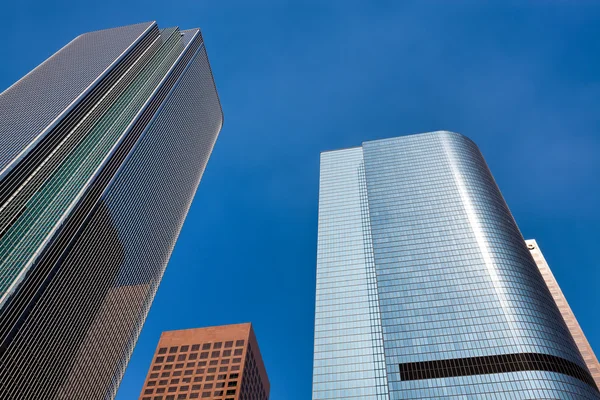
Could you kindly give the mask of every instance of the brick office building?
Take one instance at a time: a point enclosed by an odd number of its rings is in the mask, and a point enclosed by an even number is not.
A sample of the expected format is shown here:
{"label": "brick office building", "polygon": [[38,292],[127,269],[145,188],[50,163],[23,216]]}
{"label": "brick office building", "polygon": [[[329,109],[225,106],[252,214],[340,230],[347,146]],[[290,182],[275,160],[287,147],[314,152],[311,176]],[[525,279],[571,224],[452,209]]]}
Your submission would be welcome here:
{"label": "brick office building", "polygon": [[237,400],[268,400],[270,385],[251,323],[163,332],[160,339],[144,385],[139,400],[177,400],[200,399]]}

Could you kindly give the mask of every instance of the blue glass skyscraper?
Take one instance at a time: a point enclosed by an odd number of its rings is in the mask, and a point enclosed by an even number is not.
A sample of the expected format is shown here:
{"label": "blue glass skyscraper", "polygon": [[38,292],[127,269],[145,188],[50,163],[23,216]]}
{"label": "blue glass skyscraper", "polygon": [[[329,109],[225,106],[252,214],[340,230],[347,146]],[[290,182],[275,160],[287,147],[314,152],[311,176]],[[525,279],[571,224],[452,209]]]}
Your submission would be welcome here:
{"label": "blue glass skyscraper", "polygon": [[600,394],[500,192],[477,146],[465,136],[448,132],[435,132],[362,143],[361,147],[321,153],[313,388],[313,399],[566,399],[600,399]]}
{"label": "blue glass skyscraper", "polygon": [[0,95],[0,399],[111,399],[115,394],[190,205],[222,125],[222,112],[200,30],[159,29],[155,21],[88,33],[80,35]]}

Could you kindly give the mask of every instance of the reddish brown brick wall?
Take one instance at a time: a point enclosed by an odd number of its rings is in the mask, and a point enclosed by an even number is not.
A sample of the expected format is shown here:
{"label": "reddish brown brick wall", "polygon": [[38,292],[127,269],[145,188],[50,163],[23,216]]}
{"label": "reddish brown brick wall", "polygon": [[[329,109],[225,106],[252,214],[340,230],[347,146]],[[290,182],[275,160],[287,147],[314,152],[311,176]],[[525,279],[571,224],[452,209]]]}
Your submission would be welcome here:
{"label": "reddish brown brick wall", "polygon": [[[250,345],[252,352],[253,366],[259,369],[252,371],[254,376],[258,370],[260,386],[259,392],[265,395],[256,399],[268,399],[269,391],[269,383],[253,330],[250,323],[164,332],[160,339],[143,388],[139,400],[177,400],[200,399],[236,400],[253,399],[255,395],[247,396],[248,391],[243,386],[243,382],[248,382],[248,378],[244,377],[249,356],[248,351]],[[253,394],[257,388],[253,386]],[[255,378],[252,382],[257,383]]]}

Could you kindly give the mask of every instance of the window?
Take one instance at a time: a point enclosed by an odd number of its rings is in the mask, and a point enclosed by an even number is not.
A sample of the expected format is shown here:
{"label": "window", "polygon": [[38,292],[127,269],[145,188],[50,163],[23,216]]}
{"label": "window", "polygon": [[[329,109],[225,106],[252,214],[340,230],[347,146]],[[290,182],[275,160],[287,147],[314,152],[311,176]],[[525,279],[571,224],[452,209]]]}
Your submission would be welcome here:
{"label": "window", "polygon": [[229,367],[224,366],[226,367],[221,367],[219,368],[219,372],[227,372],[228,368]]}
{"label": "window", "polygon": [[180,351],[181,352],[187,352],[189,348],[189,346],[187,345],[183,345],[185,346],[181,346]]}
{"label": "window", "polygon": [[175,366],[176,369],[183,368],[184,364],[185,363],[177,363]]}
{"label": "window", "polygon": [[152,394],[154,391],[154,389],[150,389],[152,388],[148,389],[145,389],[144,394]]}
{"label": "window", "polygon": [[222,346],[222,342],[216,342],[215,344],[214,342],[213,349],[220,349]]}
{"label": "window", "polygon": [[215,391],[214,394],[216,396],[221,396],[223,395],[223,391],[221,390],[219,391]]}
{"label": "window", "polygon": [[237,356],[242,355],[243,351],[243,349],[235,349],[234,351],[234,355]]}
{"label": "window", "polygon": [[166,370],[168,370],[172,369],[173,365],[172,364],[168,364],[164,366],[165,371]]}
{"label": "window", "polygon": [[184,394],[179,394],[177,398],[178,400],[182,400],[187,399],[187,394],[183,393]]}
{"label": "window", "polygon": [[172,379],[170,383],[173,384],[177,384],[181,381],[178,379]]}
{"label": "window", "polygon": [[156,396],[155,395],[154,400],[162,400],[163,398],[163,396]]}
{"label": "window", "polygon": [[213,388],[213,384],[211,383],[207,384],[205,384],[204,387],[204,389],[211,389]]}
{"label": "window", "polygon": [[175,347],[171,347],[169,350],[169,353],[176,353],[178,349],[178,347],[177,346],[173,346]]}
{"label": "window", "polygon": [[216,365],[218,364],[218,360],[211,360],[209,363],[209,365]]}
{"label": "window", "polygon": [[165,380],[160,380],[158,383],[158,385],[167,385],[168,381],[169,380],[163,379]]}
{"label": "window", "polygon": [[230,387],[236,387],[237,385],[237,381],[230,381],[227,386]]}
{"label": "window", "polygon": [[204,352],[200,353],[200,359],[206,359],[208,358],[208,354],[210,353],[207,352]]}
{"label": "window", "polygon": [[203,374],[205,373],[205,369],[197,369],[196,372],[196,374]]}
{"label": "window", "polygon": [[201,389],[201,385],[193,385],[191,389],[194,390],[199,390]]}
{"label": "window", "polygon": [[189,386],[185,385],[187,386],[181,386],[179,390],[182,391],[187,391],[189,390]]}
{"label": "window", "polygon": [[220,351],[213,351],[211,355],[212,358],[216,358],[220,357]]}
{"label": "window", "polygon": [[230,389],[232,390],[227,390],[226,395],[235,395],[236,390],[234,389]]}
{"label": "window", "polygon": [[229,361],[231,360],[227,359],[222,359],[221,362],[221,364],[229,364]]}
{"label": "window", "polygon": [[210,397],[210,392],[203,392],[202,394],[202,398],[206,398]]}
{"label": "window", "polygon": [[186,354],[180,354],[177,359],[179,361],[185,361],[186,359]]}
{"label": "window", "polygon": [[231,369],[233,371],[239,371],[240,367],[239,365],[234,365],[236,366],[232,366]]}
{"label": "window", "polygon": [[164,387],[162,388],[157,388],[156,391],[157,394],[162,393],[166,392],[165,391],[165,388]]}
{"label": "window", "polygon": [[191,370],[186,370],[184,373],[184,375],[191,375],[193,374],[193,370],[189,369]]}
{"label": "window", "polygon": [[201,377],[194,377],[194,382],[202,382],[203,378],[204,377],[199,376]]}
{"label": "window", "polygon": [[189,356],[189,360],[196,360],[198,355],[198,353],[191,353]]}
{"label": "window", "polygon": [[210,375],[212,376],[208,376],[206,377],[206,381],[213,381],[214,379],[214,375]]}
{"label": "window", "polygon": [[208,368],[208,373],[214,373],[216,372],[216,368]]}
{"label": "window", "polygon": [[162,356],[158,356],[160,357],[156,357],[155,362],[156,363],[162,363],[164,361],[164,357]]}
{"label": "window", "polygon": [[195,363],[193,362],[189,362],[186,364],[186,368],[193,367],[195,366]]}
{"label": "window", "polygon": [[152,370],[155,371],[157,371],[161,369],[161,366],[159,365],[157,366],[153,366]]}
{"label": "window", "polygon": [[226,341],[225,344],[225,348],[229,348],[233,347],[233,341]]}
{"label": "window", "polygon": [[195,399],[199,398],[199,394],[197,393],[191,393],[190,395],[190,399]]}
{"label": "window", "polygon": [[222,374],[218,375],[217,379],[219,380],[223,380],[227,378],[227,375],[225,374]]}
{"label": "window", "polygon": [[154,386],[156,385],[156,381],[148,381],[147,386]]}
{"label": "window", "polygon": [[181,376],[182,372],[180,371],[174,371],[173,374],[173,376]]}
{"label": "window", "polygon": [[200,349],[200,345],[199,344],[195,344],[193,345],[192,346],[191,351],[198,351]]}
{"label": "window", "polygon": [[166,400],[174,400],[174,395],[170,395],[166,397]]}
{"label": "window", "polygon": [[202,349],[205,350],[209,350],[210,348],[210,343],[205,343],[207,344],[203,344]]}
{"label": "window", "polygon": [[161,348],[160,348],[158,352],[158,354],[166,354],[167,350],[167,348],[165,347]]}
{"label": "window", "polygon": [[173,355],[167,357],[167,362],[173,362],[175,360],[175,356],[171,356]]}
{"label": "window", "polygon": [[224,350],[223,353],[223,357],[227,357],[231,356],[231,350]]}
{"label": "window", "polygon": [[161,377],[168,377],[170,376],[170,372],[163,372],[161,375]]}
{"label": "window", "polygon": [[241,362],[241,358],[235,358],[231,361],[234,363],[239,363]]}
{"label": "window", "polygon": [[205,361],[199,361],[198,364],[198,366],[206,366],[207,364],[207,362]]}
{"label": "window", "polygon": [[159,374],[157,373],[153,373],[149,375],[151,376],[150,377],[151,379],[158,378]]}
{"label": "window", "polygon": [[230,375],[230,379],[236,379],[240,376],[239,375],[238,373],[233,373],[231,374]]}
{"label": "window", "polygon": [[244,340],[237,340],[236,343],[236,347],[239,347],[244,346],[244,342],[245,344]]}
{"label": "window", "polygon": [[215,387],[218,388],[224,388],[225,384],[224,382],[219,382],[217,383],[216,383]]}
{"label": "window", "polygon": [[177,391],[177,387],[175,386],[171,387],[169,387],[168,390],[168,392],[175,392]]}

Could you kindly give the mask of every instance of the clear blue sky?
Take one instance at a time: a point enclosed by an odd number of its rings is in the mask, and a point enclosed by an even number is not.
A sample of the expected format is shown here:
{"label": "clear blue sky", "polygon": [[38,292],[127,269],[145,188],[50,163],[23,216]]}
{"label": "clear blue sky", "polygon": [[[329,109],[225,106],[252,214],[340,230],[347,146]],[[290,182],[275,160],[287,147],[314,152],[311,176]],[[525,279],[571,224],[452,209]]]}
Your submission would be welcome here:
{"label": "clear blue sky", "polygon": [[598,254],[600,219],[600,3],[589,1],[532,1],[525,7],[518,1],[427,2],[327,0],[303,1],[115,1],[20,1],[4,1],[0,7],[1,44],[0,89],[7,87],[77,35],[89,31],[156,19],[161,27],[202,28],[225,115],[225,123],[118,394],[117,400],[137,399],[161,330],[253,321],[271,381],[273,400],[310,399],[316,250],[319,151],[359,145],[362,141],[441,129],[464,133],[479,144],[525,237],[537,239],[593,347],[600,352],[600,272]]}

